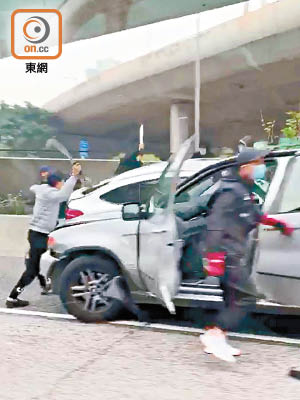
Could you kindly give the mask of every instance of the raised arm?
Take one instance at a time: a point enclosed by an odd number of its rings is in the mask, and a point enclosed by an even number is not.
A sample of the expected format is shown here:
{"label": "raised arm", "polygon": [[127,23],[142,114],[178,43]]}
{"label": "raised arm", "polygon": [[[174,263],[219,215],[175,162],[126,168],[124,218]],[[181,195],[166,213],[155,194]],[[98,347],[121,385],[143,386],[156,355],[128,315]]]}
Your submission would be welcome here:
{"label": "raised arm", "polygon": [[65,183],[63,187],[59,190],[49,193],[49,200],[54,200],[60,202],[67,201],[71,194],[77,181],[79,175],[81,171],[81,167],[79,163],[73,165],[72,170],[72,175]]}

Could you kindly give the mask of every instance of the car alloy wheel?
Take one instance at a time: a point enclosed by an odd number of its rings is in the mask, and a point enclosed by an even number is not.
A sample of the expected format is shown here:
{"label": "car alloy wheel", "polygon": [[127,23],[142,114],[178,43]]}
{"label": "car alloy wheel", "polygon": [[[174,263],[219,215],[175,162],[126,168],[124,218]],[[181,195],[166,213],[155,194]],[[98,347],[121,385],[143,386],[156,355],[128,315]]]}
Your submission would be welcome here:
{"label": "car alloy wheel", "polygon": [[104,291],[107,287],[111,279],[111,278],[108,274],[96,272],[88,269],[79,273],[78,281],[78,285],[71,286],[72,296],[77,300],[81,302],[84,310],[92,312],[98,311],[102,308],[107,306],[111,300],[104,295]]}

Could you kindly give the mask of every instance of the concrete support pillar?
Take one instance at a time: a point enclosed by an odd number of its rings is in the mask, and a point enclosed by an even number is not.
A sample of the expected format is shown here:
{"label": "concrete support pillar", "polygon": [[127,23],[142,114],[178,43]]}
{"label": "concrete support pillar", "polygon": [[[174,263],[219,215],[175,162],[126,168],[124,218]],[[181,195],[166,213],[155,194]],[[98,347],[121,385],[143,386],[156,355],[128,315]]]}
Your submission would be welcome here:
{"label": "concrete support pillar", "polygon": [[193,113],[194,107],[193,103],[176,103],[171,105],[170,112],[170,153],[172,154],[177,152],[181,144],[190,136],[191,132],[191,128],[193,121]]}

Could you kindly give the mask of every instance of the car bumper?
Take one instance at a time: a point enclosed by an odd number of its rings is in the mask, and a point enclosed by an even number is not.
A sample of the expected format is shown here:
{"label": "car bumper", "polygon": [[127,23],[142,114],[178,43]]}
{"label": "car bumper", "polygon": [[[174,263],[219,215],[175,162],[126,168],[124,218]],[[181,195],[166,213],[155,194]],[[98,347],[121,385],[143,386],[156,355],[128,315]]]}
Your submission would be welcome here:
{"label": "car bumper", "polygon": [[42,275],[47,276],[49,275],[48,273],[56,262],[58,261],[58,259],[50,255],[50,251],[48,250],[47,252],[42,255],[40,262],[40,269]]}

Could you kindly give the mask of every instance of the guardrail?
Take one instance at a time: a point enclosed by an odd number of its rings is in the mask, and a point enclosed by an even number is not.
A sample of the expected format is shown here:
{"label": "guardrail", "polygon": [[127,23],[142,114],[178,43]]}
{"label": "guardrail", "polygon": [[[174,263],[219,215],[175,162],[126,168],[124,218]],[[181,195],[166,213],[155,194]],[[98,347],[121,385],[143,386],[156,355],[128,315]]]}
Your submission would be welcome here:
{"label": "guardrail", "polygon": [[[23,158],[0,157],[0,194],[16,194],[22,191],[25,196],[30,196],[29,187],[39,181],[39,167],[45,164],[54,167],[64,173],[68,173],[70,170],[70,163],[67,159]],[[112,176],[119,163],[119,160],[95,160],[91,159],[83,160],[79,160],[82,165],[83,172],[94,184],[98,183],[102,180]]]}

